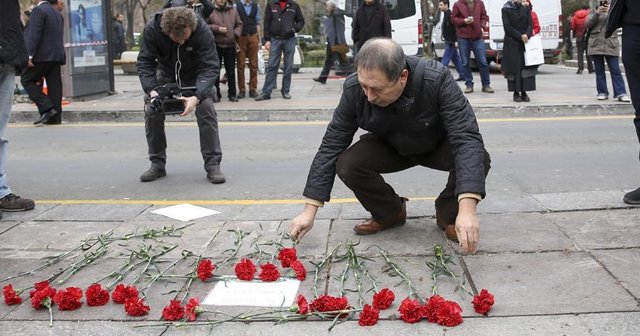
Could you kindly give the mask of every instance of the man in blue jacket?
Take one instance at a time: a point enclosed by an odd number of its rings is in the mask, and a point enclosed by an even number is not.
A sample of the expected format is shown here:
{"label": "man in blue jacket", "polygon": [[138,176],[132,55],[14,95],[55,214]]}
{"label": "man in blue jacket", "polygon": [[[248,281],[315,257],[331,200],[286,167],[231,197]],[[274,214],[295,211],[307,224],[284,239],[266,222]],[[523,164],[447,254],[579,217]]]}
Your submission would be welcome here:
{"label": "man in blue jacket", "polygon": [[[9,0],[4,3],[3,9],[0,12],[0,209],[3,211],[21,211],[33,209],[35,204],[32,200],[20,197],[13,194],[6,181],[5,166],[7,158],[7,153],[8,141],[5,137],[5,133],[12,109],[15,80],[16,67],[20,69],[26,67],[28,60],[27,54],[22,32],[22,24],[20,20],[20,8],[18,0]],[[0,211],[0,220],[3,214]]]}

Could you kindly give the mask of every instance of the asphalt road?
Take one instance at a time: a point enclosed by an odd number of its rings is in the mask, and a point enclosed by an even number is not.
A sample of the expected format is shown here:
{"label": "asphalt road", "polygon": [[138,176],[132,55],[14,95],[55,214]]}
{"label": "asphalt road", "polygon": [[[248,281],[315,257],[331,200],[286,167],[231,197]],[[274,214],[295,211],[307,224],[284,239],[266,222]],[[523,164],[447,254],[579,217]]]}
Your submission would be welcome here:
{"label": "asphalt road", "polygon": [[[244,200],[299,199],[305,182],[309,166],[326,128],[325,123],[241,123],[221,124],[221,139],[224,153],[222,167],[228,182],[219,186],[207,183],[199,150],[197,126],[190,123],[168,125],[168,176],[152,183],[140,183],[138,177],[148,166],[143,124],[83,124],[38,128],[27,125],[12,125],[8,131],[10,145],[7,171],[9,182],[15,193],[39,200]],[[487,186],[489,197],[493,194],[518,196],[522,194],[631,189],[640,184],[638,164],[638,146],[631,118],[626,117],[499,120],[481,120],[480,127],[493,160]],[[411,197],[434,197],[443,189],[447,174],[417,167],[407,171],[386,176],[387,181],[396,187],[399,194]],[[350,191],[337,178],[333,198],[352,198]]]}

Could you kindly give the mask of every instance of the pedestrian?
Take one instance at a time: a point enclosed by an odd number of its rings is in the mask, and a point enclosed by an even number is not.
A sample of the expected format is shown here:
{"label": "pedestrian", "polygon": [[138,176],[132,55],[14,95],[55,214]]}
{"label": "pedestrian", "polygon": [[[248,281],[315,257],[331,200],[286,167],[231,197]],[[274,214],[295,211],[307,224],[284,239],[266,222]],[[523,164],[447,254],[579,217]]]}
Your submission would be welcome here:
{"label": "pedestrian", "polygon": [[488,29],[489,18],[487,15],[483,0],[458,0],[453,7],[451,15],[451,19],[456,27],[456,31],[463,70],[463,75],[465,82],[465,93],[472,93],[474,84],[470,63],[470,55],[473,50],[475,62],[479,70],[482,84],[482,92],[489,93],[495,93],[494,89],[490,85],[490,81],[489,68],[486,57],[486,51],[485,42],[483,38],[483,31]]}
{"label": "pedestrian", "polygon": [[214,9],[214,6],[211,0],[167,0],[164,5],[163,9],[174,7],[186,7],[192,9],[196,14],[198,16],[205,20],[210,16]]}
{"label": "pedestrian", "polygon": [[126,42],[124,24],[123,26],[124,19],[124,15],[118,14],[114,17],[112,28],[113,26],[113,36],[112,51],[114,59],[120,59],[121,55],[126,49]]}
{"label": "pedestrian", "polygon": [[[214,36],[218,58],[224,65],[227,78],[228,92],[228,99],[233,102],[237,102],[236,79],[235,67],[236,57],[236,41],[242,31],[243,24],[237,11],[232,1],[227,0],[215,0],[214,10],[207,20],[207,22]],[[215,82],[216,94],[213,101],[218,103],[221,99],[220,80],[219,71]]]}
{"label": "pedestrian", "polygon": [[[346,52],[348,51],[346,47],[345,28],[345,19],[343,11],[339,9],[334,1],[326,1],[326,7],[327,15],[323,22],[324,31],[326,38],[326,48],[325,61],[319,77],[313,79],[313,80],[322,84],[326,84],[327,79],[332,67],[336,60],[339,60],[340,64],[346,64]],[[341,46],[345,47],[344,50],[338,50]]]}
{"label": "pedestrian", "polygon": [[293,58],[297,42],[295,34],[304,28],[305,21],[300,6],[293,0],[269,0],[266,6],[264,18],[264,31],[265,47],[269,52],[269,59],[267,67],[265,81],[260,95],[254,99],[258,101],[271,99],[271,92],[276,85],[277,75],[280,65],[281,57],[284,53],[282,82],[281,89],[281,94],[284,99],[291,99],[290,91],[292,70],[293,70]]}
{"label": "pedestrian", "polygon": [[259,5],[252,0],[239,0],[236,4],[236,8],[243,24],[242,28],[242,32],[237,41],[238,48],[237,57],[237,78],[239,91],[238,98],[245,98],[246,94],[245,65],[245,60],[248,59],[249,75],[249,97],[254,98],[258,96],[257,90],[258,74],[258,53],[260,46],[260,30],[261,18]]}
{"label": "pedestrian", "polygon": [[450,18],[451,14],[451,10],[449,8],[449,0],[441,0],[438,4],[439,8],[443,13],[442,24],[441,22],[442,32],[442,39],[445,43],[445,50],[441,60],[441,62],[445,67],[449,66],[450,61],[453,61],[455,67],[458,74],[456,81],[461,81],[465,79],[462,77],[463,69],[457,47],[457,42],[456,29]]}
{"label": "pedestrian", "polygon": [[[622,42],[622,59],[624,66],[626,75],[629,85],[631,99],[635,112],[634,123],[638,140],[640,141],[640,63],[637,62],[640,58],[640,34],[640,2],[629,0],[615,0],[611,3],[605,35],[605,38],[610,38],[618,28],[623,27]],[[640,187],[624,195],[623,200],[626,204],[640,205]]]}
{"label": "pedestrian", "polygon": [[533,9],[531,1],[527,0],[522,0],[522,5],[526,7],[530,12],[532,21],[532,30],[533,34],[532,36],[538,35],[540,33],[541,29],[539,22],[538,16],[536,12]]}
{"label": "pedestrian", "polygon": [[[37,106],[40,116],[33,124],[37,125],[42,124],[55,125],[61,123],[62,107],[62,87],[61,66],[66,63],[66,59],[63,41],[64,24],[62,14],[55,8],[59,0],[50,0],[48,1],[40,1],[32,11],[29,21],[29,26],[26,30],[24,36],[29,57],[28,65],[21,77],[21,83],[30,98]],[[46,95],[42,92],[42,81],[43,77],[46,81],[48,91]]]}
{"label": "pedestrian", "polygon": [[[572,19],[571,24],[572,29],[576,40],[577,56],[578,69],[576,73],[578,74],[582,74],[584,67],[584,55],[587,51],[587,41],[585,40],[586,24],[589,14],[589,6],[584,6],[575,12]],[[594,73],[592,59],[588,54],[586,58],[588,73]]]}
{"label": "pedestrian", "polygon": [[354,44],[356,54],[366,41],[375,37],[382,37],[391,38],[391,22],[389,12],[385,6],[377,0],[365,0],[356,11],[352,24],[352,40]]}
{"label": "pedestrian", "polygon": [[525,45],[533,34],[532,25],[532,16],[530,11],[522,4],[521,0],[508,0],[504,5],[502,9],[502,21],[505,34],[501,69],[508,82],[508,91],[513,92],[513,100],[516,102],[529,102],[530,99],[526,92],[535,90],[535,81],[536,67],[526,67],[524,55],[525,51]]}
{"label": "pedestrian", "polygon": [[[328,201],[336,174],[355,195],[365,209],[371,213],[372,218],[356,225],[353,230],[360,235],[373,234],[405,224],[407,215],[405,203],[408,199],[398,196],[393,188],[384,181],[381,174],[402,171],[418,165],[449,172],[449,177],[445,188],[435,201],[437,224],[451,240],[459,241],[466,253],[476,252],[479,236],[479,224],[476,212],[477,203],[485,196],[485,179],[490,163],[473,110],[449,71],[439,62],[406,55],[399,44],[389,39],[376,38],[368,41],[355,57],[356,72],[347,78],[339,105],[334,112],[318,151],[311,165],[303,195],[306,199],[305,209],[291,223],[289,230],[293,239],[299,240],[312,228],[318,208]],[[359,127],[368,132],[352,145],[352,140]]]}
{"label": "pedestrian", "polygon": [[563,44],[567,55],[567,59],[569,60],[573,59],[573,47],[572,34],[571,23],[573,19],[573,15],[570,15],[565,21],[563,25]]}
{"label": "pedestrian", "polygon": [[0,218],[1,220],[3,211],[24,211],[33,209],[35,206],[35,202],[29,199],[23,198],[14,194],[8,185],[5,169],[8,157],[8,139],[5,138],[5,134],[12,109],[15,80],[16,68],[23,68],[27,67],[28,57],[22,30],[22,23],[20,20],[20,6],[18,0],[9,0],[4,3],[3,9],[0,13]]}
{"label": "pedestrian", "polygon": [[180,87],[196,87],[192,96],[178,98],[184,102],[184,111],[179,115],[186,116],[195,110],[199,132],[200,146],[207,178],[211,183],[225,183],[225,178],[220,169],[222,154],[219,137],[217,117],[213,102],[213,88],[219,68],[219,62],[213,35],[204,20],[200,20],[192,9],[184,7],[172,7],[155,14],[145,27],[137,64],[138,75],[148,103],[145,109],[145,126],[149,158],[152,166],[139,177],[142,182],[153,181],[166,175],[166,137],[164,129],[165,115],[162,110],[151,106],[157,106],[157,100],[162,99],[157,90],[164,84],[173,83]]}

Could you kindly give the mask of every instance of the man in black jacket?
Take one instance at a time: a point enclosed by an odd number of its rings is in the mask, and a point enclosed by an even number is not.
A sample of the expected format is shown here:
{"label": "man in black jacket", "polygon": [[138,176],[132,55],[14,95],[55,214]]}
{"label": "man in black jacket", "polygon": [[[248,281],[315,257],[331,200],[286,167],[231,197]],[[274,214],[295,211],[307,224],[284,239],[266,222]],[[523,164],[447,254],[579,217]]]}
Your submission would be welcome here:
{"label": "man in black jacket", "polygon": [[441,62],[445,67],[449,67],[449,62],[453,61],[455,67],[458,74],[456,81],[460,81],[464,80],[462,77],[463,70],[460,57],[456,46],[457,42],[456,28],[450,18],[451,14],[449,0],[440,0],[438,5],[443,14],[442,15],[442,21],[441,25],[442,35],[442,39],[445,43],[445,50],[441,60]]}
{"label": "man in black jacket", "polygon": [[352,23],[352,37],[357,53],[367,40],[376,37],[381,37],[392,38],[390,15],[384,5],[378,2],[378,0],[365,0],[357,10]]}
{"label": "man in black jacket", "polygon": [[13,102],[13,96],[15,85],[15,80],[16,66],[20,69],[27,66],[28,58],[25,44],[22,32],[22,24],[20,20],[20,6],[18,0],[8,0],[3,6],[2,11],[0,11],[0,210],[0,220],[2,217],[2,211],[20,211],[33,209],[35,204],[32,200],[19,197],[13,194],[6,181],[5,167],[7,158],[7,153],[8,141],[5,137],[5,133],[10,116]]}
{"label": "man in black jacket", "polygon": [[295,34],[304,28],[305,21],[301,10],[298,4],[292,0],[269,0],[266,6],[264,18],[264,30],[265,47],[269,52],[269,59],[267,67],[265,81],[260,95],[254,99],[257,101],[267,100],[271,98],[271,92],[276,85],[278,69],[280,64],[281,54],[284,53],[283,70],[283,75],[281,89],[281,94],[284,99],[291,99],[290,92],[291,80],[291,76],[293,68],[293,58],[297,42]]}
{"label": "man in black jacket", "polygon": [[[61,67],[66,61],[63,40],[64,23],[62,14],[53,6],[58,4],[58,0],[50,0],[48,1],[40,1],[34,8],[31,13],[28,26],[24,36],[29,57],[28,65],[21,77],[21,82],[31,99],[37,106],[41,117],[33,124],[60,124],[62,111],[62,86]],[[42,91],[42,78],[45,78],[48,90],[46,96]]]}
{"label": "man in black jacket", "polygon": [[[336,173],[353,192],[365,209],[372,214],[372,218],[355,226],[355,232],[361,235],[372,234],[404,224],[407,216],[405,204],[406,198],[398,196],[392,187],[385,182],[381,174],[401,171],[418,165],[449,172],[447,185],[436,200],[436,222],[450,240],[458,240],[466,253],[475,253],[479,237],[479,225],[476,213],[476,205],[485,195],[485,178],[489,168],[490,158],[484,147],[473,110],[450,74],[439,62],[404,55],[401,46],[391,40],[375,38],[365,44],[355,58],[356,72],[345,81],[342,96],[312,164],[303,194],[307,199],[304,211],[291,222],[290,231],[292,237],[299,240],[312,228],[317,209],[330,199],[330,194]],[[353,137],[359,128],[369,131],[351,146]]]}
{"label": "man in black jacket", "polygon": [[208,180],[212,183],[225,183],[225,178],[220,169],[222,155],[219,138],[217,117],[213,102],[213,86],[219,71],[219,62],[213,36],[205,21],[198,18],[192,9],[180,7],[166,9],[154,16],[145,27],[140,51],[137,62],[137,68],[142,87],[148,97],[145,109],[145,126],[151,164],[150,168],[139,177],[142,182],[149,182],[166,175],[166,137],[164,129],[165,115],[162,110],[157,108],[158,88],[164,84],[175,83],[180,87],[195,87],[193,95],[179,97],[184,103],[184,111],[179,115],[184,116],[195,110],[200,136],[200,145]]}

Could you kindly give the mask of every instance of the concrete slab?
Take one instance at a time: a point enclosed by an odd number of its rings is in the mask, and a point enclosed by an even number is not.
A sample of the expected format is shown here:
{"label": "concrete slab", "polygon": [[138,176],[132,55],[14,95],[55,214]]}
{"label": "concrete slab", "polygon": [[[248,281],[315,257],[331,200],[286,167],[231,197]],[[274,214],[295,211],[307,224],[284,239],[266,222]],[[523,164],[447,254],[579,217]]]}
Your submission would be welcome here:
{"label": "concrete slab", "polygon": [[518,214],[507,214],[499,215],[479,214],[480,228],[480,242],[479,249],[482,251],[496,252],[517,251],[536,251],[563,250],[572,248],[572,241],[555,225],[553,220],[542,214],[536,213],[522,213]]}
{"label": "concrete slab", "polygon": [[10,230],[20,224],[19,222],[14,222],[2,221],[4,222],[0,222],[0,235]]}
{"label": "concrete slab", "polygon": [[[245,206],[241,212],[237,215],[236,220],[246,221],[257,220],[280,220],[289,221],[301,213],[304,208],[304,204],[282,204],[280,205],[251,205]],[[339,209],[336,207],[326,207],[318,212],[317,219],[328,219],[337,218]]]}
{"label": "concrete slab", "polygon": [[[125,336],[132,336],[136,335],[147,336],[159,336],[165,328],[134,328],[135,325],[140,325],[140,322],[119,322],[97,321],[56,321],[54,315],[54,322],[53,327],[49,327],[49,321],[0,321],[0,328],[4,335],[39,335],[72,336],[83,336],[87,335],[98,336],[110,336],[114,335]],[[197,333],[194,327],[194,335],[208,335],[203,332]]]}
{"label": "concrete slab", "polygon": [[535,194],[531,195],[544,207],[550,210],[555,211],[580,210],[597,209],[607,209],[628,207],[621,201],[624,195],[623,191],[617,190],[611,190],[607,191],[570,192],[557,193]]}
{"label": "concrete slab", "polygon": [[146,205],[119,205],[115,206],[106,204],[62,204],[34,218],[37,221],[114,221],[124,221],[133,219],[150,206]]}
{"label": "concrete slab", "polygon": [[[243,205],[197,205],[199,206],[213,210],[220,211],[221,213],[214,215],[194,220],[191,222],[210,221],[218,221],[235,220],[245,206]],[[158,209],[167,207],[170,205],[153,205],[133,219],[136,221],[150,221],[177,222],[176,220],[168,217],[156,214],[150,212]]]}
{"label": "concrete slab", "polygon": [[585,249],[608,248],[635,247],[640,246],[640,213],[636,210],[633,209],[629,210],[617,210],[597,211],[575,212],[557,213],[549,214],[548,217],[552,220],[573,239],[578,246]]}
{"label": "concrete slab", "polygon": [[640,324],[637,323],[640,321],[640,312],[630,312],[626,313],[598,314],[589,314],[579,315],[578,317],[590,330],[592,335],[605,336],[633,336],[640,335]]}
{"label": "concrete slab", "polygon": [[446,328],[446,336],[462,336],[466,335],[481,336],[510,336],[514,335],[523,336],[587,336],[596,335],[589,332],[589,331],[576,316],[564,315],[558,316],[533,316],[511,317],[488,317],[468,318],[460,325],[453,328]]}
{"label": "concrete slab", "polygon": [[495,295],[496,303],[491,313],[492,316],[577,313],[588,312],[604,312],[637,309],[637,303],[597,262],[584,253],[569,253],[549,252],[551,253],[478,255],[464,257],[477,289],[486,288]]}
{"label": "concrete slab", "polygon": [[637,300],[640,298],[640,274],[637,268],[640,263],[640,249],[625,249],[623,250],[614,250],[592,251],[592,253],[596,259],[602,263],[616,278],[620,282],[622,286],[629,290],[633,294]]}
{"label": "concrete slab", "polygon": [[514,213],[537,212],[548,211],[535,199],[529,195],[499,195],[492,194],[481,202],[478,207],[478,213]]}
{"label": "concrete slab", "polygon": [[27,221],[32,220],[37,217],[55,207],[59,204],[45,204],[36,202],[36,205],[34,209],[28,211],[14,212],[3,212],[3,221]]}

